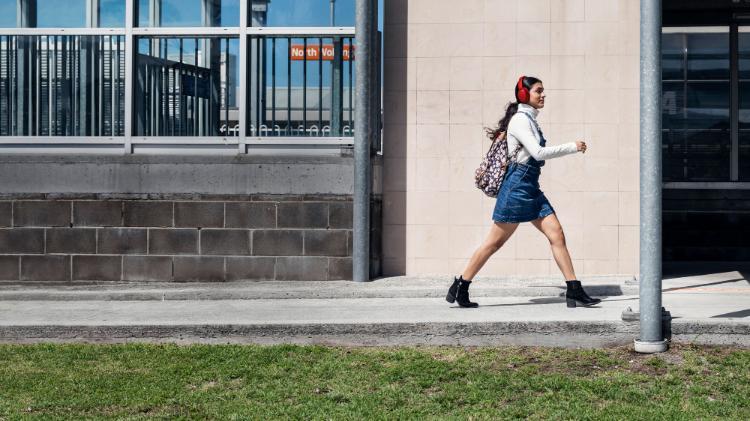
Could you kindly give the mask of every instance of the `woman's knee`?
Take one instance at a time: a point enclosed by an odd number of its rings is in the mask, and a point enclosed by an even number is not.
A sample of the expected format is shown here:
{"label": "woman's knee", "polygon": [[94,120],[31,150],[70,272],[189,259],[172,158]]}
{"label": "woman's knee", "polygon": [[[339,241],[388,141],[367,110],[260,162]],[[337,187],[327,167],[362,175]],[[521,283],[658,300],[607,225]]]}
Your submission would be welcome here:
{"label": "woman's knee", "polygon": [[493,253],[497,251],[504,245],[505,241],[506,240],[500,239],[492,239],[494,240],[487,241],[484,245],[484,249],[488,252]]}
{"label": "woman's knee", "polygon": [[566,241],[565,236],[562,228],[554,230],[548,234],[548,238],[550,243],[553,247],[558,246],[566,246]]}

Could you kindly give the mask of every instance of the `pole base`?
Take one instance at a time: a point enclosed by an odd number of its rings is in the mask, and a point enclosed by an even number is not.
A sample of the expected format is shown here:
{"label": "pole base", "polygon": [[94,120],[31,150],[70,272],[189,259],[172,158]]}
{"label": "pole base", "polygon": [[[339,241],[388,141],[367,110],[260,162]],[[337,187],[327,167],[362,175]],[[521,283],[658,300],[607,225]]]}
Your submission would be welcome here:
{"label": "pole base", "polygon": [[668,340],[656,341],[641,341],[635,338],[634,343],[634,350],[639,353],[643,353],[647,354],[658,353],[664,352],[668,350]]}

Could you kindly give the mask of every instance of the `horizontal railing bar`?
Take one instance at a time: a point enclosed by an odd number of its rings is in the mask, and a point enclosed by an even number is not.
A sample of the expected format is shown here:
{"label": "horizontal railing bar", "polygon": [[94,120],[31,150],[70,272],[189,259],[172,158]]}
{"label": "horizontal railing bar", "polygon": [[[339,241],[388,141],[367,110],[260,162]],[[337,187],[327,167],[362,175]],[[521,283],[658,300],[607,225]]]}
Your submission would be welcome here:
{"label": "horizontal railing bar", "polygon": [[256,137],[248,136],[246,139],[246,143],[254,145],[352,145],[354,141],[353,137],[282,137]]}
{"label": "horizontal railing bar", "polygon": [[0,28],[0,36],[33,36],[56,35],[125,35],[127,31],[123,28]]}
{"label": "horizontal railing bar", "polygon": [[725,189],[729,190],[736,189],[750,189],[750,182],[701,182],[697,181],[693,182],[663,182],[663,189]]}
{"label": "horizontal railing bar", "polygon": [[[0,144],[42,144],[46,145],[63,144],[125,144],[126,137],[64,136],[2,136],[0,140]],[[142,137],[136,136],[131,138],[131,143],[146,144],[234,144],[238,143],[238,137],[192,136],[180,137]],[[249,136],[246,141],[260,144],[271,145],[278,144],[282,145],[295,144],[353,144],[354,137],[265,137]]]}
{"label": "horizontal railing bar", "polygon": [[[246,143],[250,144],[273,145],[348,145],[353,144],[354,137],[259,137],[247,136]],[[133,137],[131,140],[133,144],[179,144],[232,145],[238,144],[240,138],[236,137]]]}
{"label": "horizontal railing bar", "polygon": [[698,34],[713,33],[729,33],[729,25],[724,26],[714,26],[696,27],[674,26],[666,26],[662,27],[662,33],[665,34],[696,33]]}
{"label": "horizontal railing bar", "polygon": [[[53,137],[43,136],[39,137],[29,136],[20,137],[0,137],[0,143],[9,144],[54,144],[58,143],[89,144],[125,144],[125,137],[85,137],[75,136],[63,137],[57,136]],[[237,143],[237,137],[188,136],[184,137],[143,137],[135,136],[131,138],[132,143],[153,144],[167,143],[178,144],[182,143],[217,144],[230,144]],[[274,144],[352,144],[354,137],[247,137],[248,141],[269,145]]]}
{"label": "horizontal railing bar", "polygon": [[[248,28],[244,32],[250,35],[289,36],[314,36],[355,36],[355,31],[353,27],[256,27]],[[126,28],[0,28],[0,35],[80,35],[126,35]],[[134,35],[239,35],[243,33],[242,29],[238,27],[139,27],[132,30]]]}
{"label": "horizontal railing bar", "polygon": [[227,35],[231,35],[238,36],[242,33],[241,28],[237,27],[142,27],[140,28],[133,28],[133,34],[137,36],[152,35],[159,35],[170,36],[168,35],[180,36]]}
{"label": "horizontal railing bar", "polygon": [[[275,139],[250,138],[245,143],[251,146],[265,146],[269,147],[288,146],[320,147],[343,146],[353,146],[353,138],[289,138],[285,140]],[[90,141],[80,140],[58,141],[42,141],[34,142],[2,139],[0,143],[0,151],[5,151],[7,147],[13,146],[19,148],[35,148],[42,147],[46,148],[65,147],[72,145],[77,145],[90,147],[103,146],[117,146],[124,145],[125,141]],[[132,139],[131,145],[168,145],[177,149],[181,146],[235,146],[239,144],[239,139],[228,141],[219,141],[208,138],[196,138],[178,139],[153,138],[145,140]]]}
{"label": "horizontal railing bar", "polygon": [[78,154],[115,155],[123,155],[123,150],[122,145],[82,145],[59,145],[56,147],[53,145],[43,148],[32,145],[4,146],[0,146],[0,150],[4,155],[19,154],[52,155],[68,156]]}
{"label": "horizontal railing bar", "polygon": [[187,136],[183,137],[171,136],[150,136],[146,137],[140,136],[135,136],[131,138],[131,144],[168,144],[177,145],[182,144],[189,145],[237,145],[239,142],[239,137],[227,137],[205,136]]}
{"label": "horizontal railing bar", "polygon": [[286,36],[290,35],[295,37],[310,36],[355,36],[355,27],[253,27],[251,28],[247,28],[247,34],[252,35]]}
{"label": "horizontal railing bar", "polygon": [[121,145],[125,143],[125,137],[100,137],[64,136],[4,136],[0,138],[0,144],[31,145],[79,144],[108,145]]}

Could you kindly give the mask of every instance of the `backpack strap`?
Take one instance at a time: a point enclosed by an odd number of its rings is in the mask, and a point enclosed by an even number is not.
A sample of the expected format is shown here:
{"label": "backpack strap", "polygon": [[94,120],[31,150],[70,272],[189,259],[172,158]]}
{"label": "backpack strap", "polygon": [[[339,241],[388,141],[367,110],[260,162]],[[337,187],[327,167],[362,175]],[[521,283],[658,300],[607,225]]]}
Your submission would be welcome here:
{"label": "backpack strap", "polygon": [[[523,147],[522,143],[519,141],[517,146],[516,148],[511,155],[509,155],[508,161],[509,163],[514,162],[517,160],[517,156],[520,151]],[[518,111],[517,113],[523,113],[527,115],[528,117],[528,114],[522,111]],[[505,135],[507,136],[507,131],[506,129]]]}
{"label": "backpack strap", "polygon": [[517,161],[517,156],[521,149],[522,149],[523,145],[519,142],[519,143],[513,153],[509,156],[508,161],[509,164]]}

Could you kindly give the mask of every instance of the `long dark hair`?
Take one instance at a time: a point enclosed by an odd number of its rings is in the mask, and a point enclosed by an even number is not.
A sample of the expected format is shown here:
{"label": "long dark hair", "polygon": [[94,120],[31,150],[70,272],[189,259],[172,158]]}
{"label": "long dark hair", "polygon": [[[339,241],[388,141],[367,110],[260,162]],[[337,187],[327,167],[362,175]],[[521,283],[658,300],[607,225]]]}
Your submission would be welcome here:
{"label": "long dark hair", "polygon": [[[485,128],[488,137],[493,141],[497,139],[502,133],[506,131],[509,123],[513,115],[517,112],[519,103],[518,96],[518,84],[515,87],[515,93],[516,101],[508,103],[506,106],[504,116],[500,119],[496,128],[495,129],[489,128]],[[533,77],[527,76],[523,78],[523,86],[530,91],[532,86],[537,83],[542,83],[540,79]]]}

